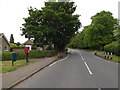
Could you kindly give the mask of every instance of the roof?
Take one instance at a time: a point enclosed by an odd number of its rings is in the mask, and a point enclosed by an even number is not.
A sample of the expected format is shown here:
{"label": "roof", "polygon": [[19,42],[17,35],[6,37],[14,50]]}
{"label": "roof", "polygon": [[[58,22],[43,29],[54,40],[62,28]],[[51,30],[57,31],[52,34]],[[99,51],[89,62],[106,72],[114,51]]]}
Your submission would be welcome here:
{"label": "roof", "polygon": [[0,38],[4,37],[3,38],[5,39],[9,46],[10,46],[10,44],[7,39],[5,35],[3,34],[5,33],[0,33]]}
{"label": "roof", "polygon": [[0,38],[5,34],[1,33],[0,33]]}
{"label": "roof", "polygon": [[33,41],[32,40],[28,40],[24,43],[22,44],[25,45],[32,45],[33,43]]}

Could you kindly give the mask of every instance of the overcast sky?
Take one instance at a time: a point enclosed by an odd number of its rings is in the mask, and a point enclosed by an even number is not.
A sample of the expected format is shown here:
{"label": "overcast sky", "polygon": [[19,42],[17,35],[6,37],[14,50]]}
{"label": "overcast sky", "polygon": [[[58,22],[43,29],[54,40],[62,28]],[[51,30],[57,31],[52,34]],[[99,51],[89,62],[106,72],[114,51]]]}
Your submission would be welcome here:
{"label": "overcast sky", "polygon": [[[23,18],[28,17],[28,8],[31,6],[36,8],[39,9],[44,6],[44,1],[46,0],[0,0],[0,33],[4,33],[8,40],[10,39],[10,34],[13,34],[14,36],[14,38],[15,42],[19,42],[23,43],[28,39],[25,39],[25,37],[20,35],[22,32],[21,33],[20,28],[24,22]],[[90,24],[91,22],[91,16],[95,15],[97,13],[103,11],[101,10],[110,11],[116,19],[117,17],[118,19],[118,3],[120,0],[71,0],[75,2],[75,5],[77,5],[77,8],[75,13],[81,15],[80,18],[80,20],[82,24],[82,26],[86,26]],[[82,29],[83,28],[79,29],[82,30]]]}

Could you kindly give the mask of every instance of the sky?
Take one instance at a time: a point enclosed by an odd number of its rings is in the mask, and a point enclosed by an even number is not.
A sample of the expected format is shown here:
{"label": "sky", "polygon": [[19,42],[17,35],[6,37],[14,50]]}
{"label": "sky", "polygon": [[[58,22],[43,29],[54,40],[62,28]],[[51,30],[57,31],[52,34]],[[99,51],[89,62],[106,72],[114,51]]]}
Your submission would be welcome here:
{"label": "sky", "polygon": [[[8,40],[9,42],[10,38],[10,35],[13,34],[15,43],[20,42],[20,43],[24,43],[27,39],[23,36],[21,36],[22,32],[20,29],[20,28],[24,22],[23,18],[25,18],[29,16],[28,12],[28,8],[31,6],[38,9],[41,9],[41,7],[44,7],[44,1],[47,1],[45,0],[0,0],[0,33],[4,33]],[[75,5],[77,5],[77,10],[76,8],[75,14],[77,14],[81,15],[79,19],[80,19],[80,23],[81,22],[83,27],[88,25],[91,24],[91,16],[94,16],[95,14],[104,10],[107,11],[109,11],[114,14],[113,15],[114,18],[118,18],[118,3],[120,0],[71,0],[75,2]],[[83,28],[78,29],[81,31],[82,29]]]}

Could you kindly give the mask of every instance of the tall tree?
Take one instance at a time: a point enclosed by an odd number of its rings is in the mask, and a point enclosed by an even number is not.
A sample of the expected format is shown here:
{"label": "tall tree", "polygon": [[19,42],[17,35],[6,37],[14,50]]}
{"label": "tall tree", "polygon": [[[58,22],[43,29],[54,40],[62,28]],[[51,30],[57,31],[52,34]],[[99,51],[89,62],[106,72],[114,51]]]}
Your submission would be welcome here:
{"label": "tall tree", "polygon": [[19,42],[17,42],[16,45],[19,46],[22,44]]}
{"label": "tall tree", "polygon": [[120,43],[120,25],[118,25],[116,30],[114,32],[115,37],[116,36],[118,43]]}
{"label": "tall tree", "polygon": [[13,34],[11,34],[10,39],[10,43],[14,43],[14,39]]}
{"label": "tall tree", "polygon": [[92,31],[91,29],[92,36],[91,37],[93,38],[92,42],[94,43],[95,42],[96,43],[96,47],[101,48],[103,48],[103,46],[114,41],[115,38],[113,32],[116,28],[115,26],[117,25],[117,19],[115,19],[112,15],[112,13],[108,11],[109,12],[105,11],[102,11],[100,12],[95,15],[91,17],[92,21],[92,25],[91,23],[92,27]]}
{"label": "tall tree", "polygon": [[45,7],[42,8],[42,10],[34,9],[32,7],[28,10],[29,12],[29,16],[28,18],[24,18],[25,22],[23,25],[22,32],[23,32],[22,35],[28,35],[26,36],[34,38],[34,42],[39,45],[49,44],[50,43],[54,44],[56,50],[60,51],[64,50],[66,46],[70,41],[71,38],[75,33],[80,28],[81,24],[78,18],[79,18],[79,15],[73,15],[73,14],[75,11],[77,6],[74,5],[74,2],[45,2]]}
{"label": "tall tree", "polygon": [[[117,24],[117,19],[115,19],[112,15],[112,13],[106,11],[102,11],[100,12],[95,15],[91,17],[92,21],[93,22],[89,25],[85,27],[84,28],[82,32],[78,35],[76,35],[74,39],[72,39],[70,44],[74,46],[75,47],[94,49],[103,49],[103,46],[112,42],[117,39],[115,37],[113,33],[113,32],[117,27],[116,28]],[[120,27],[115,31],[116,33],[116,37],[119,38],[120,36],[119,32],[120,28]],[[81,45],[76,45],[76,42],[80,42],[79,43],[77,43]]]}

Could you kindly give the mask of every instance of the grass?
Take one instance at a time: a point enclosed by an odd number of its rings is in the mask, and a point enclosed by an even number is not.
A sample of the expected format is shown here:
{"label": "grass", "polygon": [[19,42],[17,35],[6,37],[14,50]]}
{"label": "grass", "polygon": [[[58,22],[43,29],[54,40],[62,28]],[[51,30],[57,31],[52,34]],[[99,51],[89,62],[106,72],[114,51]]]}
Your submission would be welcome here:
{"label": "grass", "polygon": [[[112,61],[120,63],[120,56],[112,55],[112,60],[109,61]],[[97,51],[97,54],[103,57],[105,56],[104,51]],[[84,49],[80,49],[78,50],[83,50],[88,52],[93,53],[96,51],[94,50]]]}
{"label": "grass", "polygon": [[[120,56],[112,55],[112,60],[108,59],[111,61],[112,61],[120,63]],[[103,51],[98,51],[97,54],[104,57],[105,55]]]}
{"label": "grass", "polygon": [[12,66],[12,62],[10,61],[4,61],[0,62],[1,66],[0,69],[0,73],[4,73],[14,71],[20,67],[22,67],[28,65],[30,63],[33,63],[37,61],[33,60],[29,60],[29,63],[27,64],[26,65],[26,60],[18,60],[14,62],[14,66]]}

